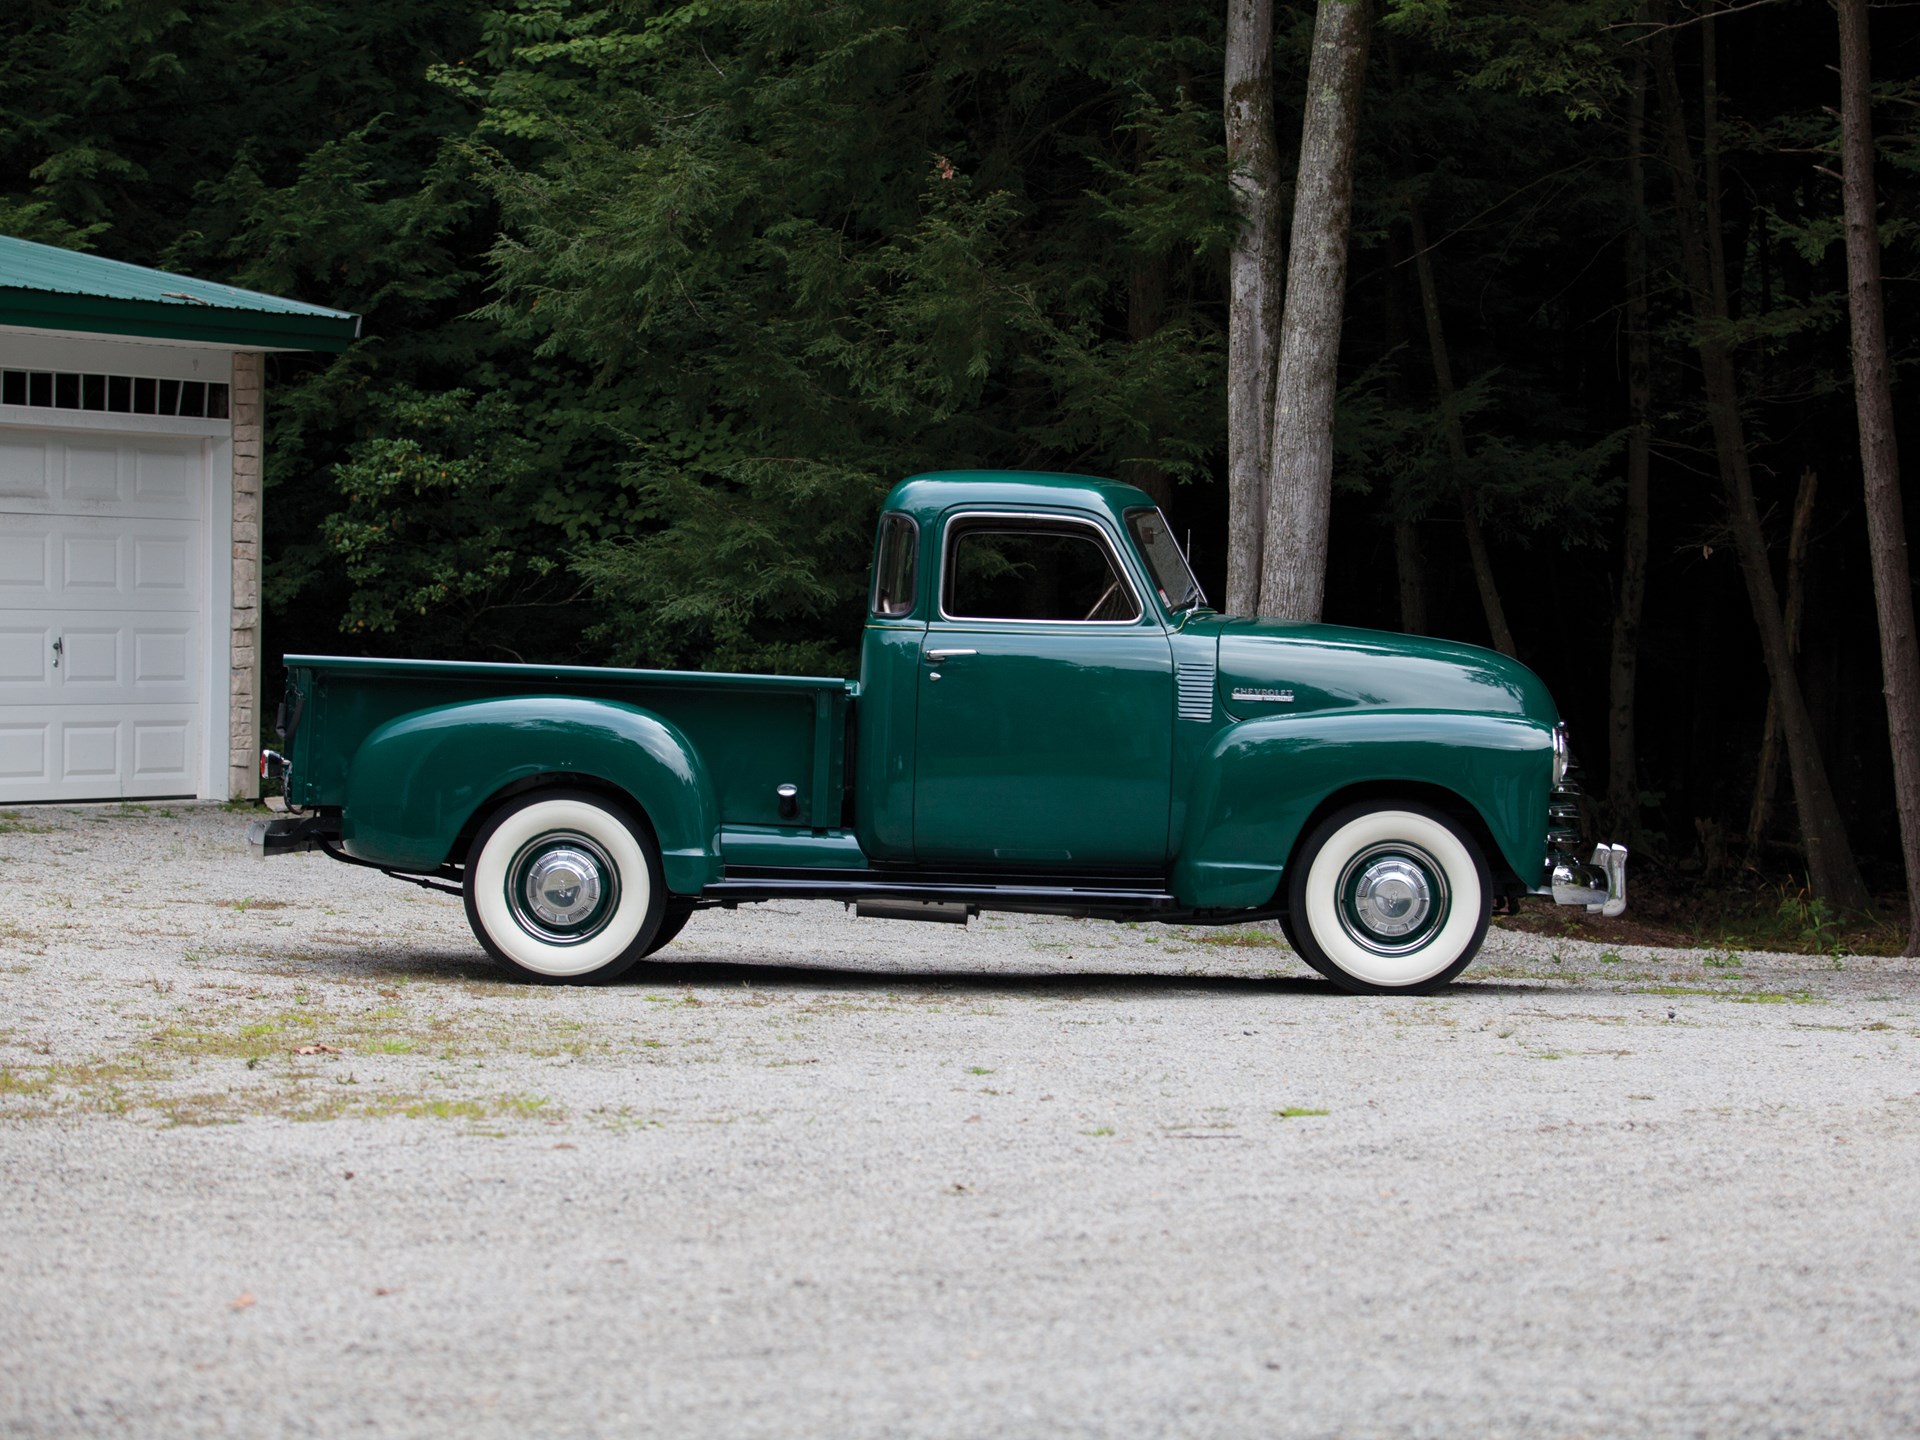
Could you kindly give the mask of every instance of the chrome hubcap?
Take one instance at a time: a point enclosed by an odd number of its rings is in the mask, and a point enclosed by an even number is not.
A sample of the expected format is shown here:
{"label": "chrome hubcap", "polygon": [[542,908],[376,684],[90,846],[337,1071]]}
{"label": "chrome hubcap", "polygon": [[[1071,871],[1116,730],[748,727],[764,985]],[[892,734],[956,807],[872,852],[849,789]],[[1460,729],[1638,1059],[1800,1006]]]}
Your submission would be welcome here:
{"label": "chrome hubcap", "polygon": [[601,903],[609,888],[609,870],[604,858],[582,843],[559,844],[538,854],[521,870],[520,895],[525,917],[557,932],[574,932],[603,908]]}
{"label": "chrome hubcap", "polygon": [[590,914],[598,903],[602,887],[599,871],[592,857],[579,849],[563,848],[543,854],[528,870],[525,887],[529,909],[544,922],[558,926],[573,926]]}
{"label": "chrome hubcap", "polygon": [[1379,955],[1402,955],[1421,949],[1444,926],[1449,912],[1450,898],[1443,868],[1420,848],[1401,842],[1374,846],[1353,857],[1342,870],[1337,891],[1340,925],[1355,942]]}
{"label": "chrome hubcap", "polygon": [[1404,859],[1393,858],[1375,861],[1361,872],[1356,889],[1355,908],[1361,922],[1370,930],[1382,936],[1401,937],[1418,928],[1432,909],[1432,894],[1426,879],[1417,866]]}

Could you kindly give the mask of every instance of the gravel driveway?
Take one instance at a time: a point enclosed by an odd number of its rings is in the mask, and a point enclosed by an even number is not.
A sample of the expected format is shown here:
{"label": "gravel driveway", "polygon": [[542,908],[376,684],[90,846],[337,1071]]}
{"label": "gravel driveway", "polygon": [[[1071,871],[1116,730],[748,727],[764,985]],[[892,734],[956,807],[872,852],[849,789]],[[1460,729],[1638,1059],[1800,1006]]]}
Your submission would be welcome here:
{"label": "gravel driveway", "polygon": [[252,861],[239,812],[182,803],[0,814],[0,1432],[11,1434],[982,1436],[1913,1435],[1920,1425],[1920,981],[1913,961],[1618,949],[1497,931],[1463,981],[1435,999],[1351,999],[1312,977],[1267,926],[1227,933],[990,916],[962,928],[849,919],[837,905],[795,904],[699,914],[661,963],[606,989],[527,989],[496,982],[453,900],[312,856]]}

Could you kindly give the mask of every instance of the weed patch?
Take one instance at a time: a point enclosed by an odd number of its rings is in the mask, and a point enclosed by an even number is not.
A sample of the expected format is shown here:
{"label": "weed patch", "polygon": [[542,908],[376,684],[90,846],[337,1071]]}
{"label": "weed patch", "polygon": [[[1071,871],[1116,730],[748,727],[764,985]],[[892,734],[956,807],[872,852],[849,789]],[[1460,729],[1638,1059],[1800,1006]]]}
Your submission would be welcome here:
{"label": "weed patch", "polygon": [[1275,932],[1247,927],[1227,928],[1188,935],[1194,943],[1241,948],[1287,948],[1284,938]]}

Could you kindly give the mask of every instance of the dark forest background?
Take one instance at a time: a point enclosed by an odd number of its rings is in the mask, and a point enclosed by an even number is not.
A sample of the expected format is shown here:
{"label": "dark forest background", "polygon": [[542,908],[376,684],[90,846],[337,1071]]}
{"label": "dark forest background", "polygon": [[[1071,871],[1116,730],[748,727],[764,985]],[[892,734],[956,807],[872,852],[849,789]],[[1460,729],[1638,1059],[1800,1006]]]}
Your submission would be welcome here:
{"label": "dark forest background", "polygon": [[[1224,585],[1226,255],[1234,234],[1222,129],[1222,5],[1060,0],[713,0],[692,4],[347,0],[15,0],[0,13],[0,231],[360,312],[366,337],[344,356],[269,358],[268,649],[852,673],[874,507],[894,479],[924,469],[991,465],[1116,473],[1156,491],[1216,599]],[[1672,876],[1792,876],[1798,840],[1789,787],[1754,826],[1768,687],[1715,473],[1658,129],[1647,127],[1643,222],[1630,194],[1629,107],[1650,27],[1621,0],[1396,0],[1382,10],[1367,75],[1342,363],[1327,619],[1399,629],[1410,584],[1430,632],[1487,642],[1456,496],[1472,495],[1520,656],[1547,679],[1572,726],[1591,792],[1606,795],[1609,644],[1622,553],[1630,236],[1649,247],[1653,406],[1648,598],[1639,639],[1637,803],[1605,820]],[[1835,13],[1823,0],[1669,11],[1689,129],[1713,187],[1751,452],[1783,597],[1800,608],[1800,671],[1856,854],[1876,891],[1902,889],[1851,385],[1839,184]],[[1920,311],[1920,8],[1888,5],[1872,12],[1882,244],[1901,442],[1920,454],[1911,389]],[[1313,10],[1279,9],[1274,57],[1281,151],[1291,176]],[[1456,390],[1439,393],[1417,259],[1427,260]],[[1803,561],[1788,563],[1795,508],[1805,509]]]}

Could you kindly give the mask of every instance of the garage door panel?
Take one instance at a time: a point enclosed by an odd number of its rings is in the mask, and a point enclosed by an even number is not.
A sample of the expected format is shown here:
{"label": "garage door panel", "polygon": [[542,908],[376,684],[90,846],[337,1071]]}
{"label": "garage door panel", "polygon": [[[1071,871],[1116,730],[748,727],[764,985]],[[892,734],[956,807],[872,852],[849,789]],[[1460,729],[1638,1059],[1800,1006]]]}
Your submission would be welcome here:
{"label": "garage door panel", "polygon": [[162,793],[181,793],[193,789],[191,768],[194,751],[194,726],[188,718],[173,721],[143,720],[131,724],[132,758],[131,773],[133,785]]}
{"label": "garage door panel", "polygon": [[0,612],[15,605],[50,606],[53,600],[55,566],[52,559],[53,537],[49,531],[19,517],[7,516],[0,521],[0,593]]}
{"label": "garage door panel", "polygon": [[197,450],[190,454],[181,450],[142,447],[131,451],[133,498],[141,504],[160,508],[169,513],[190,512],[196,509],[202,461]]}
{"label": "garage door panel", "polygon": [[52,494],[50,468],[53,452],[45,439],[13,433],[0,433],[0,500],[50,501]]}
{"label": "garage door panel", "polygon": [[122,771],[121,756],[123,722],[116,719],[97,718],[84,720],[63,719],[59,726],[60,748],[60,770],[57,779],[66,784],[78,782],[99,788],[103,782],[117,782]]}
{"label": "garage door panel", "polygon": [[64,627],[60,638],[63,646],[61,683],[67,701],[84,701],[90,692],[109,691],[115,700],[125,683],[121,661],[122,632],[118,626],[74,626]]}
{"label": "garage door panel", "polygon": [[110,514],[120,517],[193,519],[201,514],[206,442],[197,438],[81,436],[18,430],[0,433],[0,511],[51,514]]}
{"label": "garage door panel", "polygon": [[45,616],[0,616],[0,706],[25,705],[93,706],[139,704],[193,704],[198,698],[204,640],[196,616],[163,614],[134,618],[90,612],[55,612]]}
{"label": "garage door panel", "polygon": [[174,608],[198,608],[198,585],[190,532],[174,536],[144,535],[133,539],[132,587],[144,607],[159,604]]}
{"label": "garage door panel", "polygon": [[75,506],[118,505],[125,497],[125,476],[132,469],[131,457],[125,454],[128,447],[116,442],[96,443],[68,441],[59,445],[61,486],[58,497]]}
{"label": "garage door panel", "polygon": [[9,802],[106,799],[190,795],[199,791],[199,757],[202,732],[197,705],[90,707],[80,712],[64,707],[0,708],[0,797]]}
{"label": "garage door panel", "polygon": [[57,798],[51,794],[30,793],[36,790],[46,790],[54,784],[51,763],[51,721],[3,718],[12,712],[0,711],[0,787],[5,787],[5,793],[17,799],[38,799]]}
{"label": "garage door panel", "polygon": [[162,687],[191,685],[194,677],[193,655],[196,633],[182,627],[171,629],[144,629],[134,632],[132,637],[133,659],[131,682],[136,689],[150,692]]}
{"label": "garage door panel", "polygon": [[128,521],[93,516],[11,515],[0,512],[0,521],[10,532],[0,546],[0,613],[39,610],[135,610],[143,614],[158,612],[198,613],[202,604],[203,566],[199,528],[194,522],[148,519]]}
{"label": "garage door panel", "polygon": [[[61,546],[61,565],[57,582],[68,593],[55,603],[72,603],[67,597],[77,592],[109,597],[116,602],[124,601],[126,593],[123,581],[123,537],[108,533],[109,522],[52,516],[49,524],[62,527],[58,536]],[[67,533],[65,526],[79,527],[94,533]]]}
{"label": "garage door panel", "polygon": [[42,699],[40,695],[25,697],[20,692],[25,687],[46,687],[51,681],[53,632],[45,625],[0,624],[0,705],[15,699]]}

